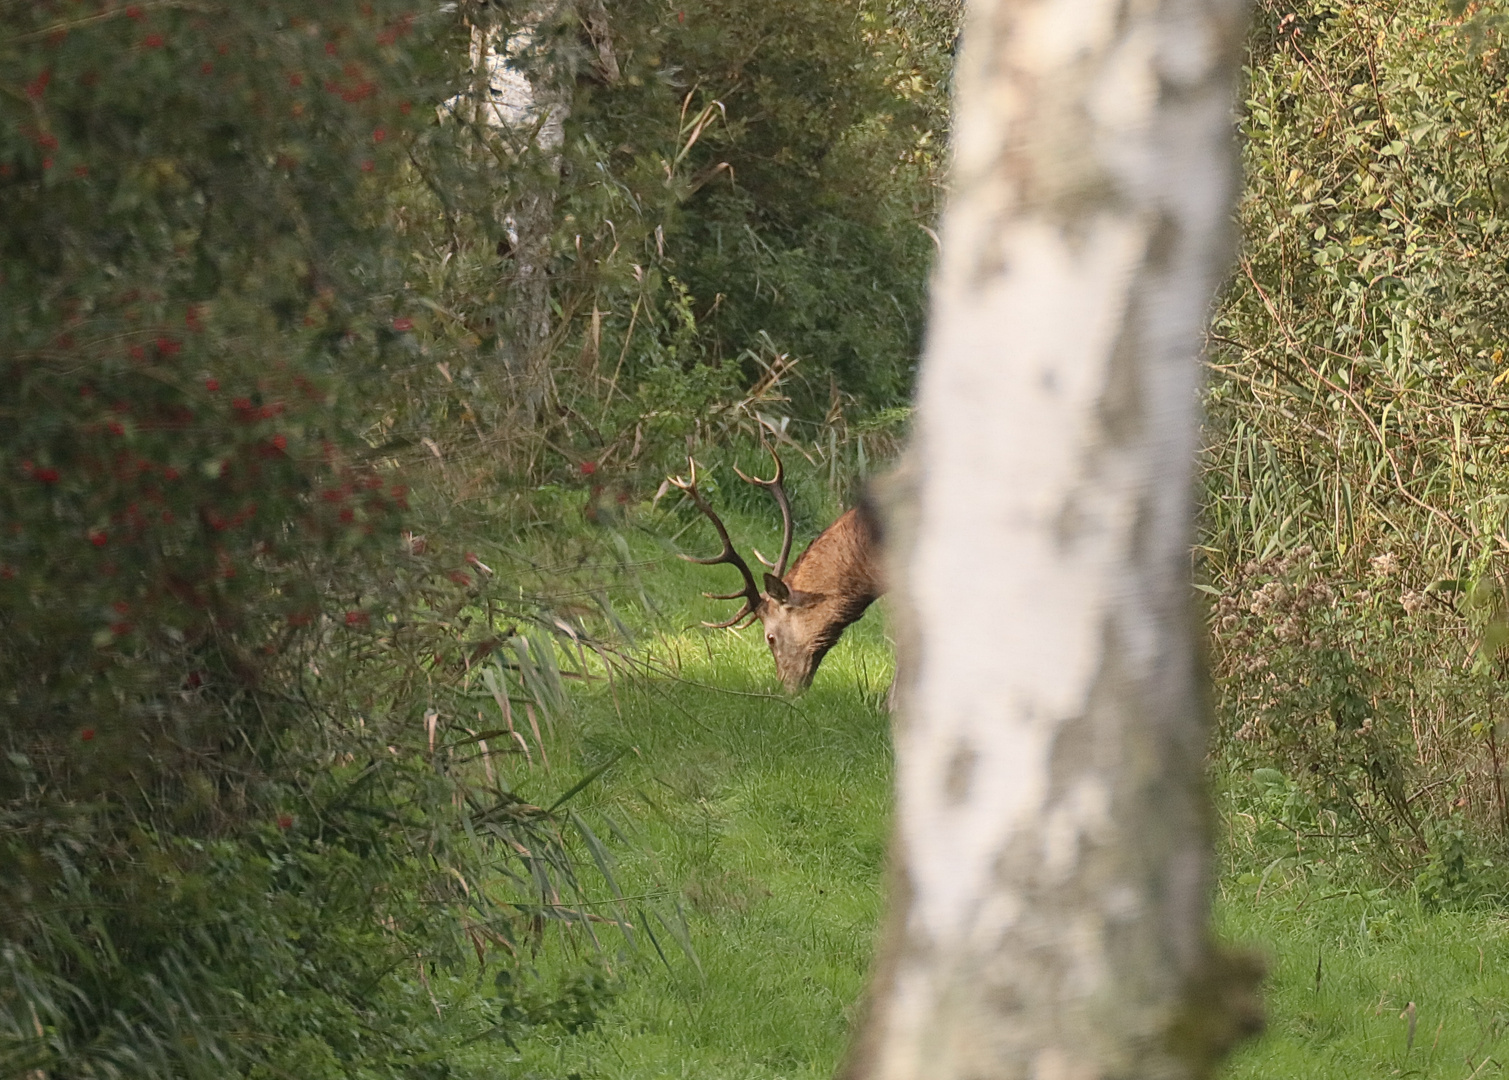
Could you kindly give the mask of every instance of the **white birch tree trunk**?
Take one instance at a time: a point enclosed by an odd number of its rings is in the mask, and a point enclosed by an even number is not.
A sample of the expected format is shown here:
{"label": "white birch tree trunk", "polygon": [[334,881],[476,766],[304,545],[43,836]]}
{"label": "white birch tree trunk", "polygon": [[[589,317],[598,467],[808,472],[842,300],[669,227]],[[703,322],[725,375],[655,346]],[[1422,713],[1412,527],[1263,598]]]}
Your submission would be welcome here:
{"label": "white birch tree trunk", "polygon": [[473,24],[471,59],[477,82],[474,92],[474,120],[502,141],[510,158],[536,173],[500,210],[511,246],[512,273],[505,283],[504,325],[499,336],[502,359],[521,409],[532,419],[550,393],[549,344],[551,329],[550,283],[548,276],[557,184],[560,177],[565,124],[570,115],[575,79],[575,58],[560,40],[562,29],[581,27],[591,41],[597,74],[607,82],[619,77],[603,0],[538,0],[524,8],[517,26],[503,28],[484,19]]}
{"label": "white birch tree trunk", "polygon": [[1246,0],[975,0],[968,15],[958,81],[954,173],[919,390],[911,487],[893,513],[892,580],[899,581],[902,654],[891,913],[868,1009],[844,1072],[856,1080],[1178,1078],[1204,1076],[1226,1047],[1256,1023],[1253,963],[1215,950],[1208,937],[1208,812],[1202,784],[1207,709],[1193,626],[1189,572],[1201,330],[1228,260],[1235,179],[1231,106]]}

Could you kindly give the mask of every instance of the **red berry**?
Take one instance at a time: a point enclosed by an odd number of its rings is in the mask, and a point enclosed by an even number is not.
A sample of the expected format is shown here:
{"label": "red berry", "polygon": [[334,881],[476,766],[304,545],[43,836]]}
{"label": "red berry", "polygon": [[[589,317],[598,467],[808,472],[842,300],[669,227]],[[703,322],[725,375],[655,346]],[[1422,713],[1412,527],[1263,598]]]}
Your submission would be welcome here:
{"label": "red berry", "polygon": [[207,378],[205,381],[205,386],[206,390],[213,393],[218,391],[220,387],[219,379],[211,378]]}
{"label": "red berry", "polygon": [[290,815],[286,814],[280,814],[277,819],[277,827],[281,830],[286,831],[291,828],[294,822],[294,818]]}
{"label": "red berry", "polygon": [[37,78],[25,86],[26,95],[33,100],[39,100],[43,95],[51,79],[52,73],[50,68],[42,71]]}
{"label": "red berry", "polygon": [[369,616],[367,612],[361,611],[347,611],[345,614],[345,623],[349,626],[365,625],[369,620]]}
{"label": "red berry", "polygon": [[579,470],[582,475],[593,475],[597,470],[598,466],[595,461],[585,461],[579,466]]}
{"label": "red berry", "polygon": [[374,142],[380,143],[384,141],[386,137],[386,133],[385,129],[379,127],[373,131],[373,138]]}
{"label": "red berry", "polygon": [[164,46],[165,42],[164,36],[159,33],[154,33],[146,36],[143,41],[145,47],[151,49],[160,48]]}
{"label": "red berry", "polygon": [[125,13],[128,18],[139,21],[145,18],[145,12],[138,6],[133,5],[126,8]]}
{"label": "red berry", "polygon": [[101,548],[105,546],[108,542],[108,534],[101,530],[90,530],[87,534],[89,541],[95,546]]}
{"label": "red berry", "polygon": [[393,319],[393,330],[400,332],[404,332],[411,331],[414,326],[413,320],[406,317],[402,317]]}
{"label": "red berry", "polygon": [[38,470],[36,474],[37,478],[42,482],[48,484],[53,484],[59,481],[59,474],[57,470],[49,467]]}
{"label": "red berry", "polygon": [[287,437],[280,433],[273,436],[271,441],[273,446],[280,451],[285,450],[287,446]]}
{"label": "red berry", "polygon": [[91,728],[85,728],[80,733],[80,737],[81,741],[92,741],[95,737],[95,730]]}
{"label": "red berry", "polygon": [[296,88],[303,86],[303,74],[295,72],[288,75],[288,81],[291,86]]}
{"label": "red berry", "polygon": [[371,160],[364,160],[360,167],[362,172],[371,172],[375,170],[375,163]]}

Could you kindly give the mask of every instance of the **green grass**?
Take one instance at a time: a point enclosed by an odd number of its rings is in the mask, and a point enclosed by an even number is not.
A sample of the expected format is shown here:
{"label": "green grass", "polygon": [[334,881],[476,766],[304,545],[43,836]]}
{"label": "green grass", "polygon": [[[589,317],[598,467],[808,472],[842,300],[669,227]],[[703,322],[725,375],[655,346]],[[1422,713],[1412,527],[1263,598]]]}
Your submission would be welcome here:
{"label": "green grass", "polygon": [[[1410,1076],[1452,1078],[1503,1076],[1509,1055],[1509,922],[1496,912],[1429,912],[1411,895],[1380,889],[1365,892],[1318,880],[1298,880],[1292,885],[1271,888],[1259,899],[1251,881],[1223,883],[1216,924],[1224,938],[1260,944],[1269,957],[1268,1034],[1236,1054],[1228,1073],[1234,1078],[1292,1076],[1339,1078]],[[1411,1047],[1405,1009],[1414,1002],[1416,1029]]]}
{"label": "green grass", "polygon": [[[534,1040],[516,1051],[494,1044],[476,1050],[480,1076],[628,1078],[814,1078],[830,1076],[844,1047],[873,947],[890,802],[891,758],[884,698],[892,656],[878,609],[853,628],[825,662],[811,691],[794,702],[779,695],[771,661],[756,632],[703,631],[693,625],[728,606],[693,599],[714,572],[666,559],[644,572],[643,590],[659,609],[660,633],[640,641],[660,673],[579,688],[553,739],[551,772],[513,758],[507,767],[514,786],[545,801],[620,752],[618,761],[573,804],[608,842],[637,934],[631,949],[610,928],[599,934],[618,989],[595,1030]],[[1269,1034],[1239,1051],[1227,1073],[1234,1077],[1482,1077],[1502,1075],[1509,1058],[1509,922],[1492,912],[1429,912],[1405,889],[1364,888],[1367,866],[1353,859],[1353,877],[1333,866],[1273,865],[1232,839],[1218,889],[1215,920],[1222,938],[1254,946],[1270,957]],[[637,900],[649,909],[683,915],[690,952]],[[1416,1002],[1416,1031],[1412,1047],[1400,1012]],[[548,947],[537,960],[547,974],[562,952]],[[1237,805],[1230,811],[1261,814],[1261,807]]]}
{"label": "green grass", "polygon": [[[491,1045],[480,1072],[500,1076],[817,1078],[832,1074],[863,984],[881,904],[880,881],[889,819],[891,756],[883,698],[891,676],[891,652],[878,609],[856,624],[826,659],[810,692],[795,701],[782,695],[760,633],[704,630],[695,623],[726,614],[733,604],[701,600],[698,590],[720,586],[733,572],[662,559],[642,580],[663,630],[640,641],[656,672],[580,687],[551,747],[552,773],[509,759],[510,782],[533,799],[544,800],[615,755],[617,763],[571,803],[605,840],[615,856],[614,877],[626,897],[645,897],[644,908],[684,915],[690,954],[657,918],[628,903],[638,948],[625,948],[612,929],[599,932],[620,990],[596,1031],[525,1044],[518,1053]],[[760,533],[755,541],[773,551],[773,538]],[[759,533],[739,520],[736,535]],[[636,559],[662,554],[645,547]]]}

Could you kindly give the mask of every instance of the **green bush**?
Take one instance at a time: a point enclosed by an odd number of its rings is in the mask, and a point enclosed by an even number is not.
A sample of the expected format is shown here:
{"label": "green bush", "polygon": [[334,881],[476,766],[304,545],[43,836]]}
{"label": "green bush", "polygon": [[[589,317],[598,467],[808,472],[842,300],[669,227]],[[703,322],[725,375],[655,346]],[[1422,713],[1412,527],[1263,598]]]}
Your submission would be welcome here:
{"label": "green bush", "polygon": [[1241,117],[1246,185],[1239,211],[1243,239],[1239,265],[1212,327],[1209,447],[1201,557],[1208,576],[1223,754],[1232,764],[1272,766],[1310,793],[1320,810],[1314,843],[1366,847],[1397,872],[1426,870],[1442,882],[1452,879],[1440,840],[1463,829],[1475,845],[1499,851],[1508,839],[1501,746],[1505,488],[1509,483],[1501,405],[1509,324],[1501,299],[1509,287],[1509,239],[1504,220],[1509,137],[1503,106],[1509,86],[1500,30],[1486,12],[1467,19],[1424,1],[1386,7],[1274,1],[1257,7]]}
{"label": "green bush", "polygon": [[508,697],[545,709],[554,648],[526,623],[535,610],[473,551],[476,532],[424,533],[440,502],[404,448],[385,443],[382,417],[420,356],[400,200],[438,137],[433,105],[465,78],[466,35],[455,16],[421,18],[398,2],[267,2],[206,5],[10,4],[0,21],[0,584],[0,1072],[76,1076],[447,1075],[446,1047],[542,1024],[587,1024],[603,987],[587,975],[557,992],[531,983],[523,952],[549,922],[579,923],[573,866],[555,820],[500,782],[477,720],[480,671],[492,671],[497,728],[509,720]]}

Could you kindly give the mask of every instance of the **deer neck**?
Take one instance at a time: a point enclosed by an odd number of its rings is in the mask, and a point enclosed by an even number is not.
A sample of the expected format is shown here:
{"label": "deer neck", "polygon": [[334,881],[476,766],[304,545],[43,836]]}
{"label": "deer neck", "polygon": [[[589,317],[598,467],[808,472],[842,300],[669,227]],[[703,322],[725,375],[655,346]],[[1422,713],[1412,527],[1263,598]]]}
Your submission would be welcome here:
{"label": "deer neck", "polygon": [[789,571],[784,580],[790,589],[823,597],[818,604],[835,639],[842,629],[859,618],[871,603],[883,593],[878,545],[878,528],[872,514],[862,507],[847,511],[814,540]]}

